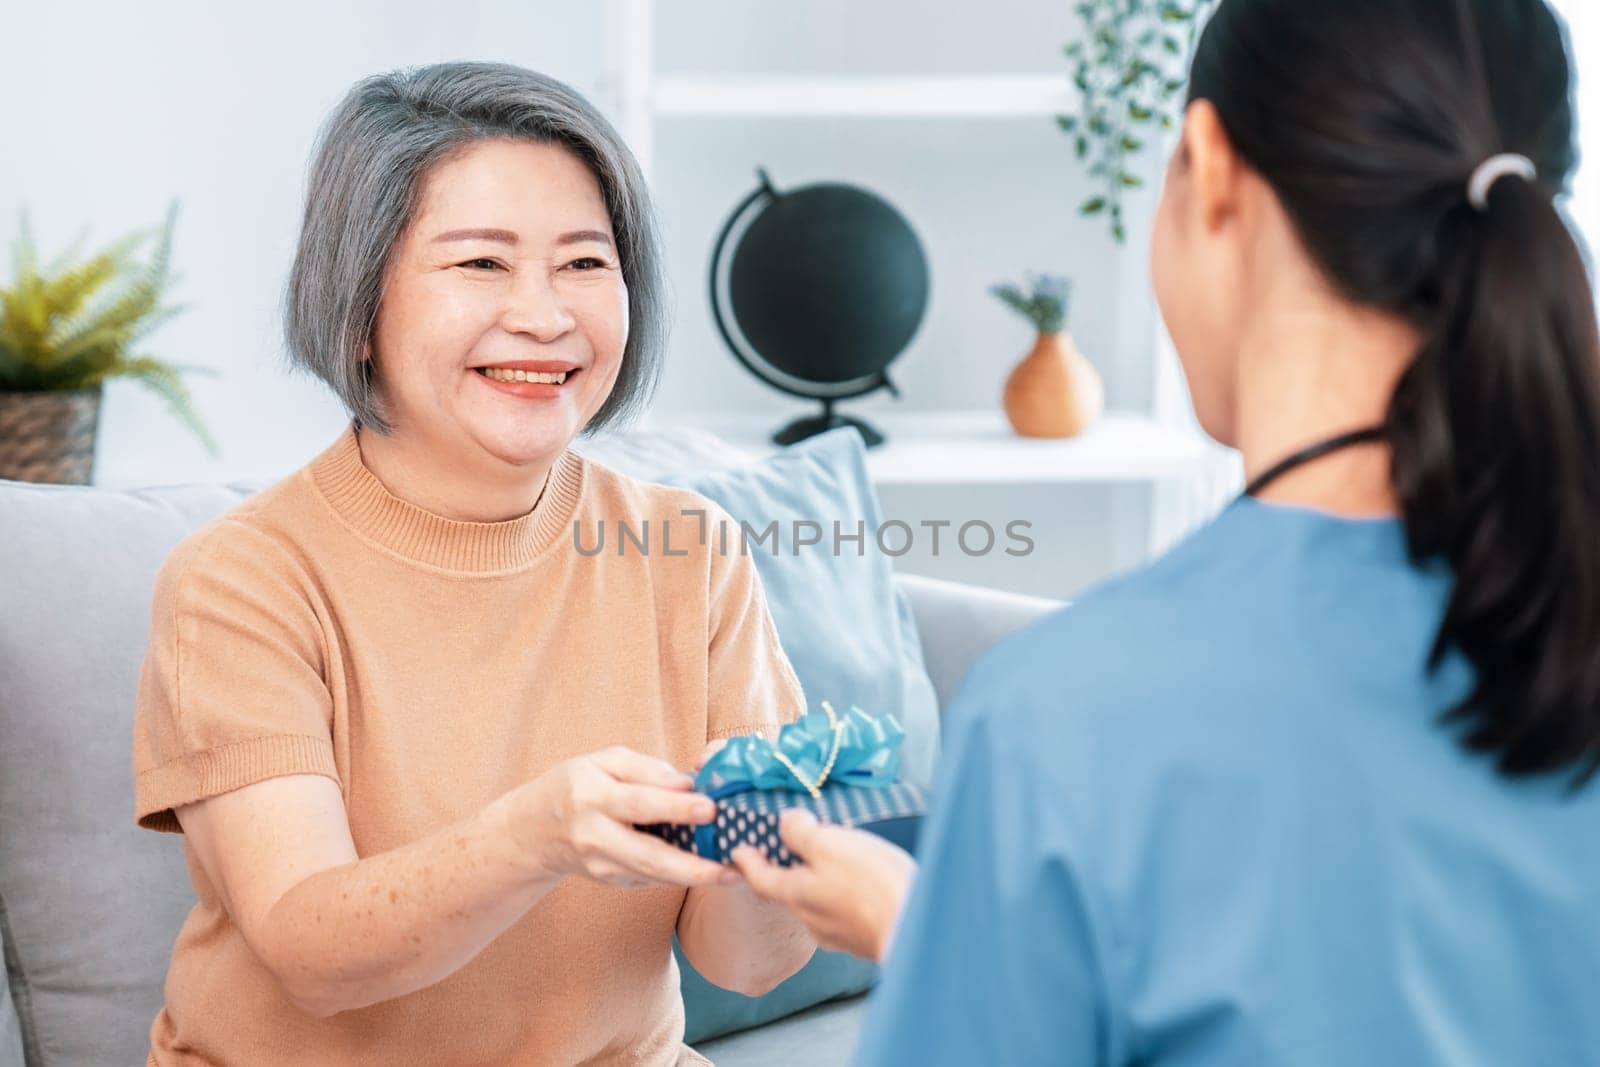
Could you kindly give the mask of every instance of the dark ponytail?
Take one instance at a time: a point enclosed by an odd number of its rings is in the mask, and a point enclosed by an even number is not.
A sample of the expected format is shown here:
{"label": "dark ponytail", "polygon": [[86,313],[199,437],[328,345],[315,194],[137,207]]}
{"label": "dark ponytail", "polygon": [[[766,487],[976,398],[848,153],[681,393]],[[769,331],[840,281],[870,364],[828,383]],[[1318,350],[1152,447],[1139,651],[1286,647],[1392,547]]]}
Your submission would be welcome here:
{"label": "dark ponytail", "polygon": [[[1465,725],[1467,746],[1491,754],[1508,775],[1570,770],[1584,783],[1600,765],[1600,337],[1589,279],[1574,236],[1553,202],[1575,166],[1569,66],[1560,24],[1542,0],[1222,0],[1198,47],[1190,95],[1213,102],[1239,154],[1273,186],[1315,263],[1349,300],[1400,314],[1422,333],[1423,345],[1396,389],[1386,420],[1395,482],[1413,560],[1445,559],[1454,571],[1453,591],[1435,641],[1430,667],[1458,648],[1476,667],[1476,687],[1448,716]],[[1478,164],[1499,153],[1519,153],[1533,161],[1539,177],[1505,176],[1493,184],[1481,211],[1468,202],[1468,183]]]}

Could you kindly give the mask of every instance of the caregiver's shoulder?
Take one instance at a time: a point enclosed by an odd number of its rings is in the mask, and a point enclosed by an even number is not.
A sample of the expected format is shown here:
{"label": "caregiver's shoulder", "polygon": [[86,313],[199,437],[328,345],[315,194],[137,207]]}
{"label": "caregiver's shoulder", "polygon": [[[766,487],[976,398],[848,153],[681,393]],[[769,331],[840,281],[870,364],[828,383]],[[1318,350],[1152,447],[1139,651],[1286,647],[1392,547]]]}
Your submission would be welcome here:
{"label": "caregiver's shoulder", "polygon": [[1241,562],[1225,530],[1214,526],[1199,532],[1156,561],[1095,586],[1068,605],[1037,620],[987,650],[974,664],[967,682],[999,699],[987,702],[994,713],[1034,720],[1041,726],[1060,721],[1062,716],[1126,719],[1132,711],[1160,713],[1193,692],[1197,671],[1226,670],[1232,657],[1245,655],[1254,637],[1229,619],[1226,604],[1241,578]]}

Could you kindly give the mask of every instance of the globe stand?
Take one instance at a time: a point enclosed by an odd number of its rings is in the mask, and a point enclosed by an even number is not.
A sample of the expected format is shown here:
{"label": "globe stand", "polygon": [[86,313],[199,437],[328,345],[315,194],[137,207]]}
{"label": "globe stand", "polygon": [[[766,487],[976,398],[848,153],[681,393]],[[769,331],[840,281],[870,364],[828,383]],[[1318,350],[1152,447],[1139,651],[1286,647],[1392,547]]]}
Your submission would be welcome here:
{"label": "globe stand", "polygon": [[832,399],[823,399],[821,413],[796,419],[780,430],[774,433],[771,439],[776,444],[787,446],[839,427],[853,426],[862,437],[866,447],[871,448],[882,444],[885,439],[883,434],[861,418],[834,412]]}
{"label": "globe stand", "polygon": [[858,187],[827,181],[780,193],[761,167],[758,185],[728,216],[713,246],[709,272],[709,295],[713,322],[733,356],[755,376],[781,392],[822,403],[821,412],[796,419],[772,435],[770,441],[784,447],[839,427],[854,426],[867,449],[883,445],[886,435],[864,420],[835,412],[833,404],[882,390],[900,396],[885,370],[916,334],[926,309],[929,288],[927,258],[913,228],[886,200]]}

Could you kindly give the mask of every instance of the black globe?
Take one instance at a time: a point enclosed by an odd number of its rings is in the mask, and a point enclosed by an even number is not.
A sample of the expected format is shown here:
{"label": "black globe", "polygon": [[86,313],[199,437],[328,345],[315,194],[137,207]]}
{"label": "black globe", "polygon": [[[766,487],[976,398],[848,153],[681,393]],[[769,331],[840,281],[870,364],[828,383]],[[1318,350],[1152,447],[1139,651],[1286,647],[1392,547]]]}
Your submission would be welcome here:
{"label": "black globe", "polygon": [[822,417],[795,424],[775,439],[787,442],[845,423],[856,425],[871,445],[882,438],[860,421],[833,414],[832,401],[894,388],[885,371],[914,338],[927,309],[930,270],[920,241],[907,220],[884,199],[864,189],[843,183],[819,183],[779,193],[762,172],[762,185],[733,212],[716,244],[711,267],[712,305],[717,324],[734,355],[754,373],[778,389],[824,402]]}

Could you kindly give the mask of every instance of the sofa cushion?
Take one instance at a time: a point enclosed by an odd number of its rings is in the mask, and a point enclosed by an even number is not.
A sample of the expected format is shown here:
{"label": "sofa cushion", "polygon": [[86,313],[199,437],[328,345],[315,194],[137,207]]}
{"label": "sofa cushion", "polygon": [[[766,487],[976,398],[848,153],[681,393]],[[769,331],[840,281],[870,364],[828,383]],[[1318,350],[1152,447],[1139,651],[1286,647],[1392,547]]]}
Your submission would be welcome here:
{"label": "sofa cushion", "polygon": [[140,830],[133,821],[131,758],[133,699],[143,658],[155,575],[169,552],[187,533],[248,496],[251,487],[202,485],[126,491],[0,482],[0,589],[7,591],[0,621],[0,846],[0,899],[8,925],[22,1035],[30,1067],[140,1062],[146,1052],[174,938],[194,899],[179,838]]}
{"label": "sofa cushion", "polygon": [[[19,1021],[15,1012],[13,995],[10,986],[10,969],[6,966],[3,976],[7,979],[0,982],[0,1067],[23,1067],[24,1062]],[[6,948],[5,933],[6,925],[3,901],[0,901],[0,961],[6,960]]]}
{"label": "sofa cushion", "polygon": [[[758,462],[660,474],[657,480],[690,488],[708,497],[754,531],[748,549],[756,563],[780,639],[814,710],[825,699],[841,710],[853,703],[872,714],[892,713],[907,730],[902,747],[902,777],[923,786],[930,784],[939,741],[937,697],[924,662],[910,602],[896,587],[889,558],[874,547],[881,511],[867,471],[864,444],[854,428],[839,428],[801,442]],[[686,1039],[691,1043],[761,1025],[825,1001],[867,990],[877,980],[877,966],[841,953],[819,951],[809,965],[764,996],[751,999],[714,986],[697,974],[679,952],[685,1002]],[[834,541],[834,523],[847,536],[863,530],[863,542]],[[739,551],[741,529],[727,531],[728,551]],[[818,532],[796,523],[817,523],[821,542],[801,547]],[[757,541],[774,524],[774,538]],[[707,531],[721,545],[721,533]]]}

